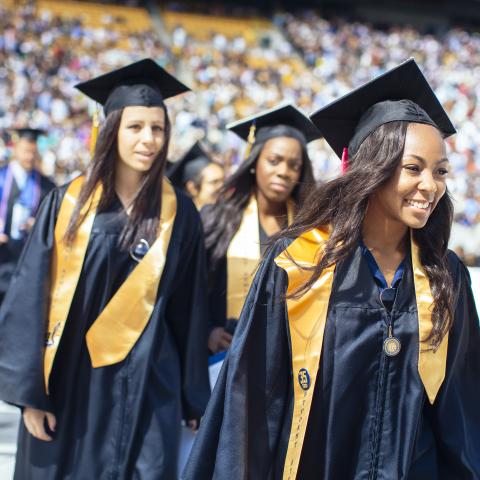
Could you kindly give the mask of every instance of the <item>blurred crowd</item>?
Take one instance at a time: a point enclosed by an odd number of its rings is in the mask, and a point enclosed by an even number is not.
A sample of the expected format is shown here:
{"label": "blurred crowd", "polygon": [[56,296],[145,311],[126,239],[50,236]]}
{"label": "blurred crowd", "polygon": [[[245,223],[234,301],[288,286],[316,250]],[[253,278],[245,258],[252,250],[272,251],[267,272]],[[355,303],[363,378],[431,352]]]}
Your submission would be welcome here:
{"label": "blurred crowd", "polygon": [[[448,31],[440,37],[426,35],[407,27],[378,30],[367,24],[325,19],[312,12],[276,15],[268,28],[245,28],[242,34],[233,37],[221,32],[212,31],[199,37],[178,23],[167,31],[167,38],[152,30],[125,35],[115,28],[115,18],[105,14],[102,27],[90,27],[79,20],[60,19],[27,3],[12,10],[0,7],[0,95],[0,131],[27,124],[47,130],[48,134],[39,140],[44,172],[61,184],[86,165],[90,156],[88,148],[93,105],[73,88],[74,84],[143,57],[152,57],[187,83],[196,92],[167,101],[174,126],[170,157],[175,159],[197,139],[204,136],[214,155],[229,168],[238,165],[243,156],[243,145],[234,135],[224,132],[228,122],[290,100],[309,112],[411,56],[418,61],[458,129],[458,134],[448,141],[453,173],[448,185],[455,201],[456,215],[452,245],[462,251],[470,265],[480,262],[480,106],[479,102],[480,36],[457,29]],[[317,178],[322,181],[339,173],[339,163],[323,140],[310,146]],[[7,161],[8,148],[0,148],[1,161]],[[6,146],[8,139],[5,133],[3,139]]]}

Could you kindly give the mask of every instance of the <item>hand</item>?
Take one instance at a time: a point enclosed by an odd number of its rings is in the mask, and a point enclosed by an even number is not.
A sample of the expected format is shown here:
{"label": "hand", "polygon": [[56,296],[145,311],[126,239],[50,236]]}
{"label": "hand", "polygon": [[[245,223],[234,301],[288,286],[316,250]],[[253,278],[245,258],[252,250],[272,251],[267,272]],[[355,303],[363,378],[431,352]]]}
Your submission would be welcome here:
{"label": "hand", "polygon": [[0,244],[4,244],[8,242],[9,238],[6,234],[2,233],[0,235]]}
{"label": "hand", "polygon": [[56,425],[56,419],[53,414],[45,411],[29,407],[25,407],[23,413],[23,421],[28,432],[37,439],[45,441],[52,441],[53,439],[45,430],[44,422],[46,418],[48,426],[51,431],[55,431]]}
{"label": "hand", "polygon": [[209,350],[215,354],[221,351],[227,350],[229,348],[232,341],[232,335],[227,332],[223,327],[215,327],[211,332],[208,341],[208,346]]}
{"label": "hand", "polygon": [[30,216],[24,224],[23,223],[22,230],[23,230],[27,232],[30,232],[34,224],[35,220],[35,218],[31,217]]}
{"label": "hand", "polygon": [[199,426],[199,421],[196,419],[192,419],[187,421],[187,426],[193,431],[191,432],[195,432],[198,430]]}

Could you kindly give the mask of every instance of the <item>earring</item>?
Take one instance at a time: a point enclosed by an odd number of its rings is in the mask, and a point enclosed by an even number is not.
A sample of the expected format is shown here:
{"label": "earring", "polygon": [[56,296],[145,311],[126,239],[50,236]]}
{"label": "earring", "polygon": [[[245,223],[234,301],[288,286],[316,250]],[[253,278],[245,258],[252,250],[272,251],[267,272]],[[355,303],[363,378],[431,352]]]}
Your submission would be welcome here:
{"label": "earring", "polygon": [[255,167],[254,169],[253,167],[249,170],[252,175],[255,174]]}

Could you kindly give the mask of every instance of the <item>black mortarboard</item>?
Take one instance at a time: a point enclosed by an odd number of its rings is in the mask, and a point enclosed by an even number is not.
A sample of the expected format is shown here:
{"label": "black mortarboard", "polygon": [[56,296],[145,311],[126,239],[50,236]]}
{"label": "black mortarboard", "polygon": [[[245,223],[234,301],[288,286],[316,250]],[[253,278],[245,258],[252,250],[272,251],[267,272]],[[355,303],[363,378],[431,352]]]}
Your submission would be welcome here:
{"label": "black mortarboard", "polygon": [[452,136],[456,131],[442,106],[413,58],[399,65],[329,104],[313,113],[310,117],[334,151],[341,158],[344,147],[348,147],[350,157],[354,155],[367,136],[383,124],[395,121],[404,121],[418,123],[429,124],[439,129],[445,137]]}
{"label": "black mortarboard", "polygon": [[174,185],[180,188],[184,188],[185,184],[190,180],[195,181],[203,169],[212,162],[212,161],[208,154],[198,141],[177,161],[171,163],[167,167],[166,175]]}
{"label": "black mortarboard", "polygon": [[151,59],[144,59],[139,61],[79,84],[74,87],[104,106],[105,115],[113,111],[129,106],[144,106],[149,107],[162,106],[165,99],[191,90]]}
{"label": "black mortarboard", "polygon": [[278,126],[282,126],[291,127],[299,131],[304,137],[304,141],[309,142],[321,138],[321,134],[317,128],[305,114],[292,104],[282,104],[271,109],[260,112],[260,113],[232,123],[228,124],[226,128],[232,131],[243,139],[252,143],[252,127],[255,127],[255,142],[262,142],[280,135],[276,135],[274,128]]}
{"label": "black mortarboard", "polygon": [[13,128],[15,129],[11,129],[17,134],[18,138],[24,138],[33,142],[36,142],[39,136],[41,135],[45,135],[46,132],[44,130],[32,128]]}

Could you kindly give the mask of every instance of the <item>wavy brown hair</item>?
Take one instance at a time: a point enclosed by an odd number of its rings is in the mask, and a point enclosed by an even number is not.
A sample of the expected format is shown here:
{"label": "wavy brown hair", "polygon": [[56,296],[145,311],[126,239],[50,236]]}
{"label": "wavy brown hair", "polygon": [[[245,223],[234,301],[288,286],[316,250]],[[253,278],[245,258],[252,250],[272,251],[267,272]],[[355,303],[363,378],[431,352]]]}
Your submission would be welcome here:
{"label": "wavy brown hair", "polygon": [[[66,234],[67,241],[72,241],[85,216],[80,214],[82,209],[94,191],[97,184],[101,182],[103,191],[98,208],[99,212],[108,208],[116,200],[115,185],[115,167],[118,159],[117,144],[118,132],[121,120],[123,109],[113,111],[107,116],[99,134],[93,158],[85,173],[86,178],[81,190],[77,204],[70,219]],[[166,107],[162,106],[165,113],[164,144],[149,170],[145,173],[133,202],[133,206],[127,222],[119,238],[119,245],[124,251],[132,247],[142,238],[152,244],[156,238],[159,222],[159,215],[161,204],[163,171],[165,167],[170,137],[171,127]]]}
{"label": "wavy brown hair", "polygon": [[[316,266],[311,268],[312,274],[308,281],[290,296],[297,298],[304,294],[320,276],[324,269],[347,258],[358,245],[368,204],[369,198],[393,176],[403,155],[408,122],[397,121],[382,125],[366,138],[355,155],[351,157],[347,173],[313,190],[292,225],[279,233],[273,241],[279,238],[294,238],[314,228],[321,228],[330,225],[331,232],[323,253]],[[419,247],[421,261],[429,280],[434,301],[432,316],[433,329],[426,341],[433,350],[439,346],[443,337],[449,330],[453,321],[453,305],[454,301],[452,276],[448,268],[447,251],[453,216],[453,206],[448,191],[440,200],[423,228],[413,230],[413,237]]]}

